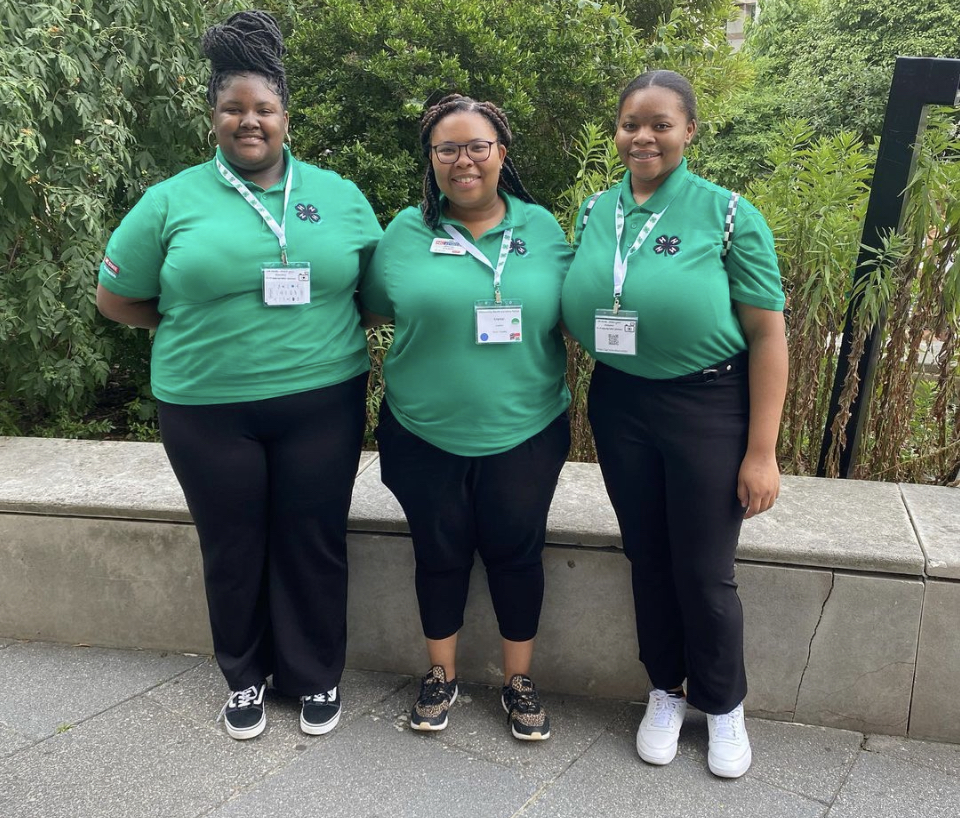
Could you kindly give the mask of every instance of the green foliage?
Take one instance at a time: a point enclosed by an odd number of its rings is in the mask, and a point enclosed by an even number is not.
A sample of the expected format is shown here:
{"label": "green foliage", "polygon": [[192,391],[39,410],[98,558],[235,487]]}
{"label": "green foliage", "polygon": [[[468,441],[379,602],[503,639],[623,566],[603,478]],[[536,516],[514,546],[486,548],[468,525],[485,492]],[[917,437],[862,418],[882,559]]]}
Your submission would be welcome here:
{"label": "green foliage", "polygon": [[512,153],[528,189],[540,200],[549,203],[566,187],[577,166],[567,152],[582,121],[611,118],[617,91],[639,68],[643,56],[631,27],[617,6],[586,0],[532,0],[526,3],[498,0],[469,5],[455,0],[436,0],[428,5],[412,0],[327,0],[301,12],[289,41],[288,77],[293,94],[291,109],[294,146],[300,156],[330,167],[357,182],[383,220],[420,199],[422,164],[418,142],[419,120],[425,106],[454,91],[495,102],[507,112],[517,137]]}
{"label": "green foliage", "polygon": [[[811,473],[816,467],[836,365],[836,354],[851,298],[858,298],[851,361],[859,359],[868,333],[877,327],[882,351],[856,475],[875,479],[944,482],[957,472],[960,461],[960,384],[955,374],[960,354],[960,266],[954,262],[960,243],[960,210],[955,191],[960,188],[960,146],[955,113],[934,117],[925,135],[902,229],[885,237],[879,252],[864,267],[865,276],[852,288],[851,277],[861,249],[860,241],[875,153],[848,130],[817,138],[807,122],[787,122],[767,160],[774,170],[748,187],[748,196],[762,210],[775,235],[785,289],[791,376],[781,437],[781,462],[790,473]],[[840,395],[841,411],[832,430],[840,442],[850,407],[860,388],[854,365]],[[837,468],[836,448],[828,459],[828,472]]]}
{"label": "green foliage", "polygon": [[750,30],[745,47],[749,53],[760,58],[761,86],[779,88],[788,115],[806,118],[819,130],[851,129],[868,138],[879,133],[896,56],[956,57],[960,52],[960,28],[957,24],[957,0],[909,0],[897,3],[875,0],[764,0],[758,23]]}
{"label": "green foliage", "polygon": [[110,228],[149,184],[196,160],[207,124],[197,43],[205,24],[201,0],[157,0],[142,4],[89,0],[40,0],[31,3],[5,3],[0,11],[0,94],[6,107],[0,126],[0,203],[5,217],[0,224],[0,395],[32,411],[81,411],[89,405],[96,387],[106,382],[112,348],[128,336],[96,320],[94,278]]}
{"label": "green foliage", "polygon": [[692,83],[698,98],[698,125],[702,131],[708,132],[722,126],[728,119],[730,102],[739,92],[741,88],[751,82],[753,73],[748,61],[734,51],[727,41],[726,26],[733,4],[725,0],[698,3],[694,9],[679,4],[656,29],[652,41],[647,45],[644,68],[673,70],[685,76]]}
{"label": "green foliage", "polygon": [[717,15],[727,18],[733,9],[733,0],[623,0],[622,5],[628,20],[646,37],[652,36],[658,25],[676,15],[685,17],[695,30],[694,42],[701,40],[712,31]]}
{"label": "green foliage", "polygon": [[960,380],[956,375],[960,357],[960,264],[956,263],[960,242],[960,204],[955,193],[960,187],[960,134],[957,127],[960,111],[935,112],[924,135],[917,170],[908,188],[909,200],[902,231],[888,242],[885,252],[892,256],[887,280],[873,282],[865,292],[873,313],[865,318],[866,327],[874,326],[874,316],[880,318],[882,352],[878,365],[879,377],[875,386],[858,475],[877,479],[943,483],[956,478],[960,464]]}
{"label": "green foliage", "polygon": [[781,445],[782,459],[790,472],[805,473],[815,470],[835,370],[834,351],[838,333],[842,330],[849,292],[850,276],[856,262],[875,154],[850,132],[842,132],[832,137],[816,137],[807,122],[787,121],[767,159],[773,172],[748,187],[747,194],[763,213],[774,234],[787,301],[787,318],[791,380],[785,406]]}

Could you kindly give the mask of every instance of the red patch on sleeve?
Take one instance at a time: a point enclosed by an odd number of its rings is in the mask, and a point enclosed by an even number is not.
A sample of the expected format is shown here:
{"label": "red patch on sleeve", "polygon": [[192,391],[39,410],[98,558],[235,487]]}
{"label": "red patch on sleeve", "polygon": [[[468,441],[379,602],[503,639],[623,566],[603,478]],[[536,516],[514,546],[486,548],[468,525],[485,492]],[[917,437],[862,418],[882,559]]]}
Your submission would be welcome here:
{"label": "red patch on sleeve", "polygon": [[109,273],[114,277],[118,277],[120,273],[119,267],[108,257],[104,255],[103,263]]}

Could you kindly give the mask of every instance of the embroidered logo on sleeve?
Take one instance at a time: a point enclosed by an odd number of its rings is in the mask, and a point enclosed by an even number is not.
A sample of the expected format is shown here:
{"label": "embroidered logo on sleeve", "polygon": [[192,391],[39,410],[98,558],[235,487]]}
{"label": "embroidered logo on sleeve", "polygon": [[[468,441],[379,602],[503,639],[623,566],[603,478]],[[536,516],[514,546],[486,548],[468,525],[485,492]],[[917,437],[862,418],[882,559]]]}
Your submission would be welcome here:
{"label": "embroidered logo on sleeve", "polygon": [[109,274],[115,278],[120,275],[120,269],[108,256],[104,256],[103,264]]}

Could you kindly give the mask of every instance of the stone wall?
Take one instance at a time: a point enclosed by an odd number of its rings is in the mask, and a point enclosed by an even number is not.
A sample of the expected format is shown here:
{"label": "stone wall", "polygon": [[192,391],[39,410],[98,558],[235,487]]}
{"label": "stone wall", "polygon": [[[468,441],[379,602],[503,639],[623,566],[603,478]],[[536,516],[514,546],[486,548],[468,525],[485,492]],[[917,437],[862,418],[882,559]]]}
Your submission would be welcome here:
{"label": "stone wall", "polygon": [[[746,622],[746,652],[750,690],[745,705],[753,715],[872,732],[960,742],[960,494],[948,488],[787,477],[775,509],[745,523],[738,556],[738,577]],[[155,444],[0,438],[0,637],[197,652],[211,651],[195,530],[161,447]],[[649,685],[637,658],[629,573],[597,466],[571,463],[565,466],[550,517],[545,557],[546,593],[535,664],[537,684],[551,690],[640,699]],[[380,482],[376,454],[363,455],[351,512],[350,559],[349,666],[420,675],[427,665],[414,596],[412,551],[400,507]],[[458,662],[460,677],[497,684],[501,676],[499,640],[481,566],[476,565]]]}

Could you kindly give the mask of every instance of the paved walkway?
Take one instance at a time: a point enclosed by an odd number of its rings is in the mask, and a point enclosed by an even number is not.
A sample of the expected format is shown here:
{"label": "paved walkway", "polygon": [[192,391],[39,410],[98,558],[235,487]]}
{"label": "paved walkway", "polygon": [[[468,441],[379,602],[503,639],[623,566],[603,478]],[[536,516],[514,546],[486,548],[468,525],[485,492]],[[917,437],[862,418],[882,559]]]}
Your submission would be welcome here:
{"label": "paved walkway", "polygon": [[665,769],[646,766],[636,756],[633,737],[644,706],[615,700],[545,695],[555,734],[548,742],[524,744],[509,737],[496,689],[465,685],[445,732],[434,735],[415,734],[405,724],[418,681],[394,674],[348,671],[342,683],[345,713],[338,728],[326,737],[305,737],[298,728],[298,702],[268,695],[268,730],[249,742],[233,742],[213,720],[226,694],[218,671],[207,657],[18,642],[0,639],[0,815],[4,818],[190,818],[199,817],[420,818],[426,816],[554,818],[579,816],[807,818],[956,818],[960,813],[960,746],[747,719],[755,756],[752,770],[738,782],[715,779],[705,768],[706,723],[701,713],[689,711],[677,759]]}

